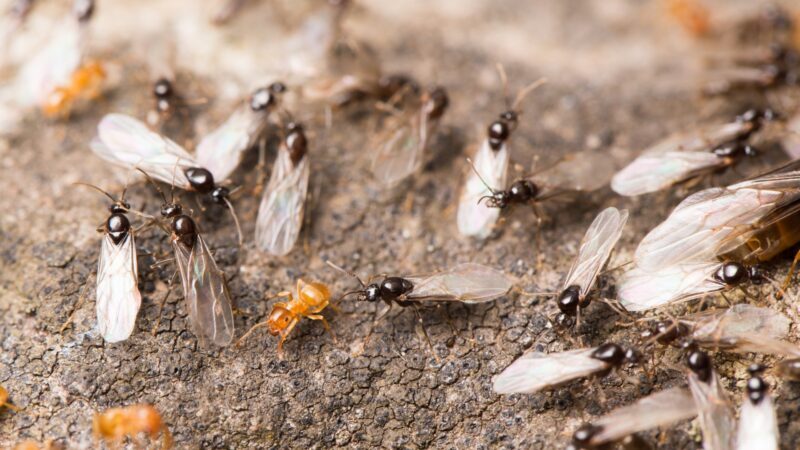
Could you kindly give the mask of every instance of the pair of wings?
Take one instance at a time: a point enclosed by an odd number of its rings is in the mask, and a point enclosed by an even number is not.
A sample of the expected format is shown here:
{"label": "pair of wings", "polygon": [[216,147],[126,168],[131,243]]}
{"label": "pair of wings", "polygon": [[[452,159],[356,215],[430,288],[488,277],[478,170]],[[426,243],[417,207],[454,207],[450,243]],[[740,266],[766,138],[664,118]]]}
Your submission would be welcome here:
{"label": "pair of wings", "polygon": [[193,247],[189,248],[176,239],[172,243],[178,268],[180,274],[190,322],[194,331],[201,343],[211,343],[218,346],[226,346],[230,344],[234,336],[234,326],[231,300],[224,274],[217,266],[211,253],[201,235],[197,234]]}
{"label": "pair of wings", "polygon": [[98,135],[91,141],[91,148],[98,156],[115,165],[127,169],[140,168],[155,179],[189,191],[191,186],[183,171],[192,168],[201,167],[210,171],[217,183],[227,179],[240,162],[243,154],[260,134],[266,122],[268,112],[255,112],[247,105],[241,105],[221,126],[203,138],[197,147],[195,156],[191,155],[181,146],[168,138],[150,130],[144,123],[130,116],[119,114],[107,114],[98,125]]}
{"label": "pair of wings", "polygon": [[371,164],[371,170],[376,181],[385,189],[390,189],[396,186],[420,169],[423,164],[428,141],[438,125],[439,118],[431,119],[426,111],[424,101],[420,106],[412,109],[393,118],[386,131],[379,139]]}
{"label": "pair of wings", "polygon": [[533,393],[600,372],[609,368],[608,364],[591,356],[598,347],[584,349],[580,349],[556,353],[546,354],[538,352],[531,352],[523,355],[515,361],[494,379],[493,386],[494,391],[499,394]]}
{"label": "pair of wings", "polygon": [[779,445],[780,437],[774,403],[770,394],[766,393],[764,397],[755,405],[746,395],[742,403],[736,440],[737,446],[737,450],[756,449],[763,450],[779,450]]}
{"label": "pair of wings", "polygon": [[108,234],[104,235],[99,256],[96,289],[96,305],[97,327],[104,340],[110,343],[124,341],[132,334],[141,304],[141,295],[138,289],[138,278],[137,257],[133,230],[130,230],[124,239],[117,245]]}
{"label": "pair of wings", "polygon": [[255,239],[259,248],[273,255],[281,256],[289,253],[293,247],[298,237],[303,223],[304,209],[310,173],[308,155],[304,156],[297,164],[293,164],[289,149],[282,143],[268,184],[263,194],[256,223]]}
{"label": "pair of wings", "polygon": [[408,294],[404,295],[401,301],[425,302],[450,301],[456,301],[470,304],[488,302],[508,293],[513,286],[513,282],[507,275],[500,271],[490,267],[474,263],[464,263],[455,266],[451,269],[427,275],[404,277],[413,284],[413,290]]}
{"label": "pair of wings", "polygon": [[628,211],[610,207],[601,212],[594,220],[585,234],[581,242],[578,254],[563,284],[563,288],[575,285],[580,286],[580,297],[586,296],[593,286],[599,273],[606,264],[612,251],[620,237],[628,218]]}
{"label": "pair of wings", "polygon": [[509,152],[508,147],[505,143],[497,150],[492,149],[487,138],[475,154],[473,159],[474,171],[469,172],[459,202],[457,216],[457,225],[461,235],[484,239],[489,236],[500,214],[500,210],[496,208],[491,208],[479,201],[483,196],[490,196],[492,192],[489,186],[505,186],[506,184],[509,161]]}
{"label": "pair of wings", "polygon": [[637,158],[613,177],[611,184],[613,190],[622,196],[635,196],[657,191],[732,163],[730,159],[717,156],[711,151],[715,148],[743,137],[754,130],[754,123],[747,121],[737,121],[705,128],[691,132],[672,136],[654,145],[646,150]]}
{"label": "pair of wings", "polygon": [[707,450],[723,450],[735,448],[736,426],[735,413],[727,394],[721,384],[717,373],[713,369],[709,382],[705,382],[699,379],[695,373],[688,374],[689,387],[698,412],[700,426],[703,437],[703,448]]}

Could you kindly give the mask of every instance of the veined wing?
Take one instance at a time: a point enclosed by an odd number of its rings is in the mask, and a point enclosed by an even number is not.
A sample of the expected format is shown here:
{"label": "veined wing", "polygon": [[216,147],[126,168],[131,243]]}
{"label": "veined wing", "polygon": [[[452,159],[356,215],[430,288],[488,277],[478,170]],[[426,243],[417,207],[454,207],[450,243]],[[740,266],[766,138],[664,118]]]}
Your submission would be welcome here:
{"label": "veined wing", "polygon": [[102,242],[98,265],[96,295],[96,311],[98,328],[105,341],[112,343],[126,340],[132,334],[141,302],[141,297],[138,287],[138,274],[137,259],[134,236],[132,229],[120,244],[115,244],[109,235],[105,235]]}
{"label": "veined wing", "polygon": [[610,207],[601,212],[594,220],[585,234],[581,243],[578,255],[564,283],[564,288],[574,285],[579,286],[581,297],[585,296],[593,286],[597,276],[605,265],[622,232],[628,217],[628,211]]}
{"label": "veined wing", "polygon": [[252,146],[261,133],[266,123],[267,114],[263,111],[254,111],[247,105],[242,105],[220,126],[202,139],[195,150],[197,161],[201,167],[205,168],[211,172],[216,182],[226,180],[239,164],[245,151]]}
{"label": "veined wing", "polygon": [[709,151],[703,152],[683,152],[645,153],[641,155],[612,178],[611,185],[612,189],[620,195],[633,196],[654,192],[668,187],[719,167],[730,164],[730,159],[720,157]]}
{"label": "veined wing", "polygon": [[680,321],[685,323],[692,327],[692,340],[701,345],[720,343],[736,343],[754,336],[769,339],[781,340],[786,338],[790,329],[791,321],[781,313],[770,308],[759,307],[746,304],[738,304],[726,309],[701,313],[681,318]]}
{"label": "veined wing", "polygon": [[209,342],[219,346],[226,346],[230,344],[234,335],[234,326],[230,294],[227,287],[224,273],[218,269],[214,259],[201,235],[197,234],[193,248],[189,249],[179,241],[173,241],[176,260],[180,273],[190,320],[194,331],[202,343]]}
{"label": "veined wing", "polygon": [[401,122],[399,126],[388,131],[380,142],[372,160],[371,169],[376,180],[385,188],[392,188],[418,170],[422,166],[427,133],[425,129],[426,115],[421,111],[415,111],[410,118],[400,118]]}
{"label": "veined wing", "polygon": [[493,268],[474,263],[466,263],[458,265],[451,269],[426,276],[407,277],[414,287],[411,293],[405,296],[405,300],[420,301],[458,301],[466,303],[481,303],[495,299],[505,294],[512,288],[513,284],[510,278],[502,272]]}
{"label": "veined wing", "polygon": [[700,425],[703,435],[703,449],[708,450],[726,450],[734,448],[735,429],[736,425],[734,412],[725,390],[720,384],[718,376],[714,370],[709,383],[703,382],[693,373],[688,374],[689,386],[697,408],[700,420]]}
{"label": "veined wing", "polygon": [[725,289],[725,285],[713,279],[713,275],[720,266],[719,262],[687,264],[664,267],[656,271],[649,271],[636,267],[626,272],[619,281],[618,295],[620,303],[627,311],[643,311],[669,304],[692,299]]}
{"label": "veined wing", "polygon": [[779,432],[775,410],[771,395],[767,392],[764,396],[758,403],[753,403],[746,395],[742,403],[736,443],[738,450],[750,450],[754,449],[763,450],[779,450]]}
{"label": "veined wing", "polygon": [[98,136],[91,141],[91,149],[99,156],[112,164],[128,169],[140,168],[146,172],[155,179],[188,190],[192,188],[184,172],[187,168],[200,167],[193,157],[175,142],[152,131],[142,122],[132,117],[121,114],[107,114],[98,125]]}
{"label": "veined wing", "polygon": [[762,183],[756,186],[750,182],[753,187],[732,186],[726,189],[714,188],[696,193],[688,197],[673,211],[667,219],[647,234],[638,247],[635,254],[635,263],[643,269],[652,270],[689,261],[700,261],[714,259],[723,243],[749,230],[748,226],[756,223],[771,212],[779,202],[787,200],[792,194],[782,189],[768,189],[769,184]]}
{"label": "veined wing", "polygon": [[754,130],[754,123],[750,121],[740,121],[736,121],[727,123],[721,125],[717,124],[704,127],[692,132],[679,134],[671,136],[653,145],[644,151],[644,154],[651,154],[651,155],[675,152],[708,152],[724,144],[743,138]]}
{"label": "veined wing", "polygon": [[293,164],[288,150],[285,146],[281,146],[271,177],[262,197],[256,224],[256,241],[259,248],[274,255],[284,255],[290,252],[296,241],[303,223],[304,208],[310,172],[308,157],[304,156],[297,165]]}
{"label": "veined wing", "polygon": [[676,387],[661,391],[643,398],[630,405],[619,408],[591,423],[600,429],[591,437],[590,444],[596,446],[610,442],[614,442],[626,436],[639,432],[668,425],[695,417],[698,413],[692,394],[688,389]]}
{"label": "veined wing", "polygon": [[474,236],[481,239],[488,237],[501,212],[498,208],[491,208],[479,202],[482,197],[493,194],[489,188],[503,189],[506,184],[509,155],[507,145],[503,144],[499,150],[492,149],[487,138],[476,153],[473,162],[475,170],[480,176],[473,172],[469,172],[458,206],[457,222],[460,233],[465,236]]}
{"label": "veined wing", "polygon": [[589,348],[549,354],[534,352],[525,354],[515,361],[494,379],[493,388],[497,394],[533,393],[602,371],[608,368],[608,364],[590,356],[597,348]]}

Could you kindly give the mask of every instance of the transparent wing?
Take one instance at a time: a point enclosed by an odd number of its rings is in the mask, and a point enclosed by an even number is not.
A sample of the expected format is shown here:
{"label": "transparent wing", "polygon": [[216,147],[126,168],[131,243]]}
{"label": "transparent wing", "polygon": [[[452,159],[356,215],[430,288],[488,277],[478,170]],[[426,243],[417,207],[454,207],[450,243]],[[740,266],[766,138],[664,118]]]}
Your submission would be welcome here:
{"label": "transparent wing", "polygon": [[608,368],[607,364],[590,356],[597,348],[589,348],[549,354],[534,352],[525,354],[515,361],[494,379],[493,388],[497,394],[533,393],[602,371]]}
{"label": "transparent wing", "polygon": [[718,270],[720,262],[688,264],[664,267],[656,271],[649,271],[636,267],[626,272],[619,281],[618,294],[619,301],[627,311],[643,311],[678,302],[685,301],[722,290],[726,287],[712,278],[713,274]]}
{"label": "transparent wing", "polygon": [[800,354],[800,348],[785,341],[790,329],[791,322],[786,316],[770,308],[765,308],[744,304],[738,304],[726,309],[700,313],[679,319],[693,328],[692,340],[699,345],[706,347],[713,347],[742,353],[751,352],[773,354]]}
{"label": "transparent wing", "polygon": [[293,35],[286,42],[286,63],[291,74],[300,78],[309,78],[321,75],[324,71],[329,53],[336,40],[339,27],[339,20],[342,6],[337,6],[325,4],[316,11],[309,14],[307,19]]}
{"label": "transparent wing", "polygon": [[115,244],[109,235],[105,235],[102,242],[98,265],[96,295],[96,310],[98,329],[105,341],[112,343],[126,340],[132,334],[141,303],[141,297],[138,287],[138,276],[137,259],[134,236],[131,230],[119,245]]}
{"label": "transparent wing", "polygon": [[726,450],[734,448],[734,443],[736,428],[735,415],[732,406],[724,389],[721,385],[717,373],[713,371],[710,383],[702,382],[693,372],[688,375],[690,389],[698,411],[700,426],[703,436],[703,449],[708,450]]}
{"label": "transparent wing", "polygon": [[197,234],[193,248],[189,249],[179,241],[174,241],[173,246],[181,278],[190,320],[194,331],[202,343],[209,342],[219,346],[226,346],[230,344],[234,335],[234,326],[230,294],[228,290],[224,274],[217,266],[214,259],[201,235]]}
{"label": "transparent wing", "polygon": [[427,134],[424,130],[426,121],[424,113],[420,111],[406,120],[402,120],[397,128],[390,129],[386,135],[380,140],[372,161],[371,169],[376,180],[385,188],[390,188],[395,186],[418,170],[422,166]]}
{"label": "transparent wing", "polygon": [[91,141],[91,147],[95,154],[107,161],[120,167],[128,169],[140,168],[146,172],[155,179],[188,190],[192,188],[184,173],[186,169],[199,166],[195,159],[180,146],[169,139],[151,131],[144,123],[132,117],[121,114],[107,114],[98,125],[98,136]]}
{"label": "transparent wing", "polygon": [[771,212],[778,203],[787,199],[791,194],[779,189],[766,189],[766,182],[758,186],[765,189],[732,186],[726,189],[713,189],[699,192],[688,197],[674,210],[666,220],[648,233],[638,246],[635,255],[636,264],[644,269],[654,270],[688,261],[701,261],[715,258],[719,249],[724,243],[749,230],[748,226],[754,224]]}
{"label": "transparent wing", "polygon": [[601,212],[594,220],[585,234],[581,243],[578,255],[565,280],[563,288],[574,285],[579,286],[581,297],[585,296],[593,286],[597,276],[605,265],[622,232],[628,217],[628,211],[610,207]]}
{"label": "transparent wing", "polygon": [[440,272],[427,276],[407,277],[414,287],[411,293],[406,296],[405,300],[420,301],[458,301],[466,303],[478,303],[490,301],[507,293],[513,285],[512,280],[502,272],[493,268],[473,263],[460,264],[449,270]]}
{"label": "transparent wing", "polygon": [[21,69],[17,79],[19,104],[31,106],[44,104],[47,98],[56,88],[69,85],[73,74],[80,65],[83,51],[81,30],[77,21],[71,17],[54,26],[54,34],[47,39],[46,44],[42,50],[31,58]]}
{"label": "transparent wing", "polygon": [[242,105],[220,126],[202,139],[195,150],[197,161],[201,167],[205,168],[211,172],[215,181],[222,181],[227,179],[239,164],[245,151],[253,145],[266,124],[267,113],[263,111],[254,111],[247,105]]}
{"label": "transparent wing", "polygon": [[509,161],[509,152],[505,144],[498,150],[493,150],[489,144],[488,140],[485,140],[474,156],[473,164],[480,177],[473,171],[469,172],[458,206],[457,221],[459,232],[465,236],[472,236],[482,239],[488,237],[501,212],[498,208],[490,208],[484,203],[478,203],[482,197],[493,194],[489,187],[500,189],[504,188],[506,184],[507,172]]}
{"label": "transparent wing", "polygon": [[661,391],[643,398],[630,405],[618,408],[606,415],[593,422],[592,425],[599,427],[599,431],[593,436],[589,444],[598,446],[605,443],[614,442],[624,437],[635,433],[669,425],[673,423],[692,418],[698,414],[691,392],[685,388],[676,387]]}
{"label": "transparent wing", "polygon": [[645,154],[655,155],[676,152],[708,152],[722,145],[736,140],[745,136],[754,129],[754,123],[747,121],[735,121],[720,125],[718,124],[702,127],[692,132],[677,134],[669,137],[655,144],[644,151]]}
{"label": "transparent wing", "polygon": [[535,182],[542,185],[545,191],[568,191],[589,192],[602,188],[608,184],[616,171],[615,161],[610,154],[599,151],[588,151],[569,155],[556,165],[536,176]]}
{"label": "transparent wing", "polygon": [[303,223],[304,209],[310,172],[308,159],[306,155],[296,166],[292,163],[288,148],[281,146],[270,180],[264,192],[259,209],[256,225],[256,242],[260,249],[274,255],[284,255],[290,252],[298,237]]}
{"label": "transparent wing", "polygon": [[633,196],[645,194],[660,190],[730,163],[729,159],[719,157],[712,152],[668,152],[664,153],[646,153],[641,155],[612,178],[611,187],[616,193],[626,196]]}
{"label": "transparent wing", "polygon": [[766,450],[779,450],[779,432],[774,404],[770,395],[767,392],[764,397],[756,405],[745,396],[741,406],[740,417],[736,442],[738,450],[749,450],[753,449]]}

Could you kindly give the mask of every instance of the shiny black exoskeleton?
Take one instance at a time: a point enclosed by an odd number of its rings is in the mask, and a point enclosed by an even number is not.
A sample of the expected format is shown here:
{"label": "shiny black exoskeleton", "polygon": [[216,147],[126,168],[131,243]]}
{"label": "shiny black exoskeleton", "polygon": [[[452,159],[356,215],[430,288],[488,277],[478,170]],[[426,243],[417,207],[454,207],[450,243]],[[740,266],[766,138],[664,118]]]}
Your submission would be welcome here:
{"label": "shiny black exoskeleton", "polygon": [[286,132],[285,143],[290,155],[291,160],[293,165],[297,165],[303,158],[307,152],[307,139],[301,124],[296,122],[291,122],[286,125]]}
{"label": "shiny black exoskeleton", "polygon": [[606,343],[597,347],[590,357],[597,359],[606,363],[613,367],[619,366],[623,363],[636,364],[639,360],[639,354],[633,349],[625,349],[619,345],[614,343]]}
{"label": "shiny black exoskeleton", "polygon": [[539,187],[533,182],[526,179],[521,179],[512,183],[508,190],[500,191],[493,191],[492,195],[482,197],[479,201],[487,199],[486,206],[491,207],[503,209],[511,204],[522,204],[533,200],[539,195]]}
{"label": "shiny black exoskeleton", "polygon": [[181,205],[174,203],[164,203],[161,208],[161,212],[162,216],[171,220],[170,226],[175,238],[187,247],[192,248],[196,240],[197,234],[197,228],[195,223],[190,216],[183,214]]}
{"label": "shiny black exoskeleton", "polygon": [[694,349],[687,355],[687,365],[691,371],[695,373],[699,379],[705,383],[709,383],[711,380],[712,371],[713,367],[710,358],[706,352]]}
{"label": "shiny black exoskeleton", "polygon": [[411,292],[414,288],[413,284],[407,279],[400,277],[385,277],[381,283],[373,283],[365,287],[361,294],[362,299],[371,302],[381,300],[388,304],[394,302],[402,306],[406,306],[412,302],[397,300],[403,296]]}
{"label": "shiny black exoskeleton", "polygon": [[499,115],[499,119],[490,124],[487,130],[488,141],[491,148],[496,151],[500,149],[516,128],[518,121],[518,114],[512,110],[507,110]]}
{"label": "shiny black exoskeleton", "polygon": [[221,186],[217,186],[211,172],[204,168],[198,168],[190,168],[185,170],[184,173],[192,188],[195,191],[202,194],[209,194],[210,198],[216,203],[220,204],[225,203],[230,191],[226,188]]}
{"label": "shiny black exoskeleton", "polygon": [[108,218],[105,225],[106,232],[108,233],[115,245],[116,244],[120,244],[128,234],[130,230],[130,223],[127,217],[121,212],[112,212],[112,213]]}
{"label": "shiny black exoskeleton", "polygon": [[758,364],[753,364],[747,368],[751,377],[748,380],[746,388],[748,399],[755,405],[761,402],[768,392],[769,384],[760,377],[760,375],[765,369],[764,367]]}
{"label": "shiny black exoskeleton", "polygon": [[728,262],[723,264],[722,264],[713,276],[715,280],[728,286],[735,286],[745,281],[750,280],[758,282],[763,279],[763,272],[756,266],[745,267],[744,265],[736,262]]}
{"label": "shiny black exoskeleton", "polygon": [[170,80],[166,78],[160,78],[153,84],[153,94],[156,100],[156,109],[163,113],[169,112],[172,108],[172,101],[174,97],[174,91],[173,86]]}
{"label": "shiny black exoskeleton", "polygon": [[429,94],[427,100],[424,105],[424,109],[429,119],[438,119],[443,115],[449,105],[449,97],[446,91],[443,87],[435,87]]}
{"label": "shiny black exoskeleton", "polygon": [[256,112],[265,110],[273,106],[277,103],[277,96],[285,92],[287,88],[282,82],[275,82],[266,87],[260,88],[253,92],[250,97],[249,102],[251,109]]}

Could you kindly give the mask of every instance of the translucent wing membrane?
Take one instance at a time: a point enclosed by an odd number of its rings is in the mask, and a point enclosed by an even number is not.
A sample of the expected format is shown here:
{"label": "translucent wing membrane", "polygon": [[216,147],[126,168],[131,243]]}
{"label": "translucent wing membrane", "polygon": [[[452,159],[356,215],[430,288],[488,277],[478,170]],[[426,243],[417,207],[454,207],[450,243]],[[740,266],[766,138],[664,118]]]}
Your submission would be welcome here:
{"label": "translucent wing membrane", "polygon": [[688,197],[674,210],[666,220],[654,229],[642,240],[635,254],[635,261],[641,269],[653,270],[686,262],[694,262],[714,259],[724,244],[749,231],[754,230],[753,226],[775,209],[776,205],[798,198],[797,187],[797,172],[790,176],[796,187],[786,188],[785,174],[779,180],[755,180],[731,186],[725,189],[715,188],[699,192]]}
{"label": "translucent wing membrane", "polygon": [[740,418],[737,436],[737,450],[749,450],[753,449],[764,450],[775,450],[779,449],[779,432],[774,405],[771,396],[766,391],[763,398],[757,403],[752,402],[746,395],[743,401],[740,413]]}
{"label": "translucent wing membrane", "polygon": [[489,187],[496,189],[502,189],[506,186],[507,171],[509,160],[507,145],[503,144],[499,150],[493,150],[489,144],[489,140],[485,140],[476,153],[473,162],[474,168],[477,173],[469,172],[459,203],[457,219],[458,229],[463,236],[473,236],[483,239],[489,236],[500,214],[500,208],[491,208],[479,200],[483,197],[493,194]]}
{"label": "translucent wing membrane", "polygon": [[102,242],[97,274],[96,309],[98,327],[99,331],[105,340],[112,343],[126,340],[132,334],[141,302],[141,297],[138,287],[138,278],[137,257],[133,232],[129,231],[126,237],[119,244],[115,244],[109,235],[105,235]]}
{"label": "translucent wing membrane", "polygon": [[201,140],[196,149],[196,159],[200,166],[210,171],[216,181],[226,180],[239,164],[245,151],[253,145],[265,126],[268,113],[264,111],[255,111],[246,103],[240,106],[224,123]]}
{"label": "translucent wing membrane", "polygon": [[630,405],[619,408],[591,423],[600,429],[591,437],[590,444],[598,446],[606,443],[618,441],[626,436],[639,432],[668,425],[695,417],[698,413],[692,394],[688,389],[676,387],[661,391],[641,399]]}
{"label": "translucent wing membrane", "polygon": [[654,271],[649,271],[636,267],[626,272],[619,281],[618,290],[618,297],[622,306],[629,311],[642,311],[678,302],[685,301],[722,290],[727,286],[713,279],[713,274],[718,270],[720,262],[687,264],[664,267]]}
{"label": "translucent wing membrane", "polygon": [[606,263],[621,234],[628,217],[628,210],[619,210],[613,207],[609,207],[600,213],[591,224],[581,243],[578,255],[564,283],[563,288],[574,285],[580,286],[580,296],[585,296],[594,284],[597,276]]}
{"label": "translucent wing membrane", "polygon": [[493,390],[498,394],[532,393],[596,373],[609,368],[608,364],[590,356],[597,348],[589,348],[549,354],[534,352],[525,354],[516,360],[500,374],[494,378]]}
{"label": "translucent wing membrane", "polygon": [[644,151],[644,154],[652,155],[673,152],[706,152],[722,145],[736,140],[745,136],[754,129],[754,123],[750,121],[735,121],[721,125],[713,125],[701,128],[693,132],[674,135],[652,146]]}
{"label": "translucent wing membrane", "polygon": [[691,340],[700,346],[742,353],[750,353],[773,354],[787,356],[800,356],[800,347],[783,340],[788,336],[791,322],[787,317],[780,313],[771,309],[758,307],[746,304],[739,304],[727,309],[701,313],[681,318],[680,321],[689,325],[692,329]]}
{"label": "translucent wing membrane", "polygon": [[132,117],[121,114],[107,114],[98,125],[98,136],[90,142],[92,150],[99,156],[109,162],[120,167],[128,169],[140,168],[157,180],[188,190],[192,187],[183,172],[187,169],[200,166],[193,157],[175,142],[152,131],[142,122]]}
{"label": "translucent wing membrane", "polygon": [[620,195],[633,196],[654,192],[728,164],[731,160],[717,156],[711,152],[669,152],[653,154],[644,153],[612,178],[611,188]]}
{"label": "translucent wing membrane", "polygon": [[310,172],[308,157],[304,156],[295,166],[292,162],[289,150],[283,145],[280,149],[270,180],[264,192],[260,206],[256,226],[256,244],[263,250],[274,255],[284,255],[290,252],[298,237],[303,223],[304,208]]}
{"label": "translucent wing membrane", "polygon": [[210,251],[201,236],[197,233],[193,248],[189,249],[179,241],[173,241],[173,246],[182,282],[187,308],[192,326],[200,341],[204,343],[209,342],[219,346],[226,346],[232,341],[234,334],[234,325],[232,311],[231,300],[223,272],[219,270]]}
{"label": "translucent wing membrane", "polygon": [[689,386],[697,408],[700,420],[700,425],[703,435],[703,450],[726,450],[734,448],[735,430],[736,425],[734,411],[726,393],[721,385],[717,373],[713,372],[709,383],[703,382],[693,373],[689,374]]}
{"label": "translucent wing membrane", "polygon": [[449,270],[440,272],[427,276],[406,277],[414,286],[411,293],[406,296],[406,300],[419,301],[458,301],[466,303],[478,303],[490,301],[507,293],[513,285],[512,281],[504,273],[493,268],[473,263],[460,264]]}
{"label": "translucent wing membrane", "polygon": [[80,66],[83,53],[83,46],[81,29],[76,20],[69,18],[54,26],[54,33],[48,40],[44,48],[30,59],[21,69],[17,81],[18,97],[20,104],[29,106],[38,105],[43,105],[57,88],[70,85],[72,75]]}
{"label": "translucent wing membrane", "polygon": [[425,149],[428,142],[428,138],[438,123],[438,119],[429,120],[424,110],[420,108],[411,115],[404,124],[392,129],[381,139],[373,159],[371,167],[375,179],[385,188],[391,188],[396,186],[419,169],[423,165]]}

